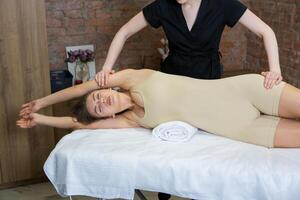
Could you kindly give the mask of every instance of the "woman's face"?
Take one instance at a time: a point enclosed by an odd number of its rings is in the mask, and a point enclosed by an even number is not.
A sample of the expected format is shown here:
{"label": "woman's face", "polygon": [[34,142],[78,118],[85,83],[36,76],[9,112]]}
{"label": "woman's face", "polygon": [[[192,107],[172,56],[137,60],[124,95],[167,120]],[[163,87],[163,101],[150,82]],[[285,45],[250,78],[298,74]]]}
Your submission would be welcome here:
{"label": "woman's face", "polygon": [[120,102],[119,93],[116,91],[109,89],[104,89],[102,90],[97,90],[93,92],[87,97],[86,104],[87,109],[89,113],[93,116],[98,118],[105,117],[109,117],[116,113],[120,112]]}

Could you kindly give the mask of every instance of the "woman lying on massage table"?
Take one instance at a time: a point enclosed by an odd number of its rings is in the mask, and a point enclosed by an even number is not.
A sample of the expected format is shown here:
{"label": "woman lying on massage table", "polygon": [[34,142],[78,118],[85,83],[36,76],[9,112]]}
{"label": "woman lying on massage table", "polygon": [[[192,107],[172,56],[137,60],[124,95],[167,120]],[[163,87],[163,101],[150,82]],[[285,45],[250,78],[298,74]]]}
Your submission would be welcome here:
{"label": "woman lying on massage table", "polygon": [[[202,80],[168,74],[147,69],[138,70],[128,69],[111,75],[105,87],[100,89],[97,82],[101,83],[102,80],[93,80],[66,89],[23,105],[20,114],[21,119],[17,121],[17,125],[23,128],[30,128],[38,124],[61,128],[88,129],[122,128],[137,127],[153,128],[161,123],[169,121],[183,121],[211,133],[244,142],[269,147],[300,147],[300,121],[294,120],[300,117],[300,90],[287,83],[282,82],[271,89],[265,89],[263,85],[264,79],[263,75],[253,74],[242,75],[216,80]],[[55,117],[47,116],[35,113],[40,109],[50,105],[85,95],[83,99],[76,107],[74,111],[75,117]],[[120,92],[109,89],[113,87],[121,87],[125,92]]]}

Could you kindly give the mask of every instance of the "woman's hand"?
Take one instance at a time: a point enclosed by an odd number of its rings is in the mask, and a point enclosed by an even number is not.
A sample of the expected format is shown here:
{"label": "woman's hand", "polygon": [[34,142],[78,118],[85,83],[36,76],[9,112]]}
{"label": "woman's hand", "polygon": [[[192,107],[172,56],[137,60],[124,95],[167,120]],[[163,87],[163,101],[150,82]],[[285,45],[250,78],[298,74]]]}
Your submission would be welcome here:
{"label": "woman's hand", "polygon": [[20,110],[19,116],[23,118],[31,114],[32,113],[36,112],[42,108],[41,102],[38,98],[37,100],[32,101],[28,103],[22,105],[21,108],[21,112]]}
{"label": "woman's hand", "polygon": [[41,115],[37,113],[30,113],[30,114],[23,117],[17,121],[16,120],[16,125],[20,127],[21,128],[31,128],[37,125],[38,123],[38,119]]}
{"label": "woman's hand", "polygon": [[102,87],[106,85],[108,81],[110,74],[113,74],[115,71],[114,70],[104,69],[102,70],[96,74],[95,79],[95,80],[99,86],[100,87]]}
{"label": "woman's hand", "polygon": [[261,75],[263,75],[265,77],[264,82],[264,87],[267,89],[272,89],[272,88],[275,84],[278,85],[282,80],[283,79],[281,73],[273,71],[269,71],[265,72],[262,72]]}

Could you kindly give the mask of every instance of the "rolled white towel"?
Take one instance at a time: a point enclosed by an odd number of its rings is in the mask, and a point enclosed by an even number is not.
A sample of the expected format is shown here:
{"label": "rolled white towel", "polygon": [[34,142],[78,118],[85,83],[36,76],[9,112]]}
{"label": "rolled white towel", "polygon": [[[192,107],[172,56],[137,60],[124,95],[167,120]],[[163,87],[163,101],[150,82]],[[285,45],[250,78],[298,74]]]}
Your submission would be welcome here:
{"label": "rolled white towel", "polygon": [[164,123],[163,123],[154,128],[152,132],[155,138],[156,138],[162,141],[181,142],[185,142],[191,139],[193,135],[197,132],[198,129],[194,127],[187,123],[180,121],[172,121]]}

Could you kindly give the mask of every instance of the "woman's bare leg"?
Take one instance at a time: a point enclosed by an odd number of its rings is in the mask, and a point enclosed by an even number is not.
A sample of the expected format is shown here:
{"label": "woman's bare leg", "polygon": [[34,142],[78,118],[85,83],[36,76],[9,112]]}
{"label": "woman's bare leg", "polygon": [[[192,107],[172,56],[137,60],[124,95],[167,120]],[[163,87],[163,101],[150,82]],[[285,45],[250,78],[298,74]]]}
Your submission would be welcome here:
{"label": "woman's bare leg", "polygon": [[281,118],[278,124],[277,129],[275,134],[274,143],[274,147],[297,148],[299,148],[300,146],[300,121],[299,121],[288,119]]}
{"label": "woman's bare leg", "polygon": [[[284,88],[280,99],[279,108],[278,113],[279,111],[279,116],[282,117],[279,122],[275,135],[274,142],[274,147],[291,147],[289,148],[296,147],[300,148],[300,121],[294,120],[292,119],[300,119],[300,89],[297,88],[289,84],[286,84]],[[293,118],[291,119],[284,119],[286,118]]]}
{"label": "woman's bare leg", "polygon": [[286,84],[281,95],[278,112],[280,117],[289,118],[300,118],[300,89],[297,88],[289,84]]}

